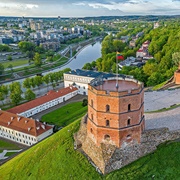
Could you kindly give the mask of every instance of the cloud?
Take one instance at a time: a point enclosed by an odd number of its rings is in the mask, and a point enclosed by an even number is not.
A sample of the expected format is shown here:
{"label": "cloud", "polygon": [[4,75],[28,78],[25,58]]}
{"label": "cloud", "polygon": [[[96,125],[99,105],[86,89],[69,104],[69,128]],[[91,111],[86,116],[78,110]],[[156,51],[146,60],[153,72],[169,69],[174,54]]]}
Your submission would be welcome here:
{"label": "cloud", "polygon": [[74,16],[79,17],[86,16],[117,15],[136,15],[159,14],[164,15],[171,14],[180,14],[180,0],[135,0],[86,0],[15,0],[0,0],[0,15],[4,15],[12,13],[16,16],[21,15],[25,13],[29,16],[57,16],[59,15],[63,17],[70,17]]}

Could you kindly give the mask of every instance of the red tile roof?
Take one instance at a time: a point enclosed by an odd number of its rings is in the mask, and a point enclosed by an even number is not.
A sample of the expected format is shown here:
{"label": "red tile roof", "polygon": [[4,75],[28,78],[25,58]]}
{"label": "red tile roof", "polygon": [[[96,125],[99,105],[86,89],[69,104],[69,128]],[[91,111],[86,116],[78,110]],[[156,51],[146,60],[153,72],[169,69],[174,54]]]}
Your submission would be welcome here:
{"label": "red tile roof", "polygon": [[44,96],[40,97],[36,99],[23,104],[15,107],[11,109],[7,110],[7,111],[12,113],[19,114],[28,110],[36,107],[53,100],[59,97],[63,96],[67,94],[75,91],[78,90],[76,87],[68,87],[66,88],[60,89],[60,90],[56,92],[57,91],[51,91]]}
{"label": "red tile roof", "polygon": [[0,126],[1,126],[14,130],[22,132],[36,137],[42,134],[53,127],[50,126],[29,118],[22,117],[12,113],[0,110]]}

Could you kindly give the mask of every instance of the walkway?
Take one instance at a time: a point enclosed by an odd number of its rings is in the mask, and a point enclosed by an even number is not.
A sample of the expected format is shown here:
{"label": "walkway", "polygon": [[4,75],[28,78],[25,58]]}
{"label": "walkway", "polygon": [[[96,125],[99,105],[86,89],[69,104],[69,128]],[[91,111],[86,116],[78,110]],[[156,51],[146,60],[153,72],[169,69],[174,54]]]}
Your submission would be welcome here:
{"label": "walkway", "polygon": [[146,129],[153,129],[158,128],[167,127],[171,130],[180,130],[180,107],[167,111],[158,113],[146,113],[145,116],[145,125]]}
{"label": "walkway", "polygon": [[19,150],[3,150],[2,154],[1,152],[0,155],[0,160],[4,160],[5,159],[9,157],[5,155],[9,152],[13,152],[17,153],[23,150],[21,149]]}
{"label": "walkway", "polygon": [[145,106],[145,112],[153,111],[158,110],[163,108],[167,108],[175,104],[180,104],[180,89],[176,89],[174,90],[157,91],[149,92],[145,92],[145,100],[144,98]]}

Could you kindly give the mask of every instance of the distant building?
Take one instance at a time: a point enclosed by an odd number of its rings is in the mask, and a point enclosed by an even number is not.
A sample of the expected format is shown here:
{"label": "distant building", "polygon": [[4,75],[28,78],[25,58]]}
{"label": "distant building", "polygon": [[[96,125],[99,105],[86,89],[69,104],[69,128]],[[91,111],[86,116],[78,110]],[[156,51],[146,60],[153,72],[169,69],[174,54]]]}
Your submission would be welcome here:
{"label": "distant building", "polygon": [[18,143],[24,144],[25,145],[30,146],[40,141],[49,136],[53,133],[53,127],[34,120],[29,118],[27,118],[8,112],[0,110],[0,137],[2,137]]}
{"label": "distant building", "polygon": [[47,95],[40,97],[36,99],[10,109],[7,111],[19,115],[25,117],[30,117],[34,115],[50,108],[68,100],[69,99],[77,95],[78,93],[78,89],[75,87],[67,87],[63,89],[61,89],[58,91],[49,91],[47,94]]}
{"label": "distant building", "polygon": [[88,85],[91,81],[92,80],[98,77],[109,78],[107,77],[112,77],[116,76],[115,74],[100,72],[89,70],[76,69],[66,73],[64,73],[64,85],[65,87],[74,86],[78,89],[78,94],[87,95],[88,91]]}
{"label": "distant building", "polygon": [[45,43],[40,43],[41,46],[46,50],[50,50],[50,49],[55,51],[59,50],[60,46],[60,42],[43,42]]}
{"label": "distant building", "polygon": [[154,25],[154,29],[158,28],[160,26],[159,23],[160,22],[155,22]]}

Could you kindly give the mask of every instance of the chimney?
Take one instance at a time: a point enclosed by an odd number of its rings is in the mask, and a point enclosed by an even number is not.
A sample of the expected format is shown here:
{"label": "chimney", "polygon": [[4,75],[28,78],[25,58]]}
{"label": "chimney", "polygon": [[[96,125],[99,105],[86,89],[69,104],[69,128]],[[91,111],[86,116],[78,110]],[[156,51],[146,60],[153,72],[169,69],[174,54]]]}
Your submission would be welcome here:
{"label": "chimney", "polygon": [[11,122],[14,118],[15,117],[11,117]]}
{"label": "chimney", "polygon": [[45,129],[45,125],[41,125],[42,128]]}
{"label": "chimney", "polygon": [[20,121],[21,117],[17,117],[17,120]]}
{"label": "chimney", "polygon": [[28,123],[28,120],[25,120],[25,124]]}
{"label": "chimney", "polygon": [[29,127],[28,130],[29,132],[31,129],[31,127]]}
{"label": "chimney", "polygon": [[11,123],[12,122],[8,122],[8,127]]}

